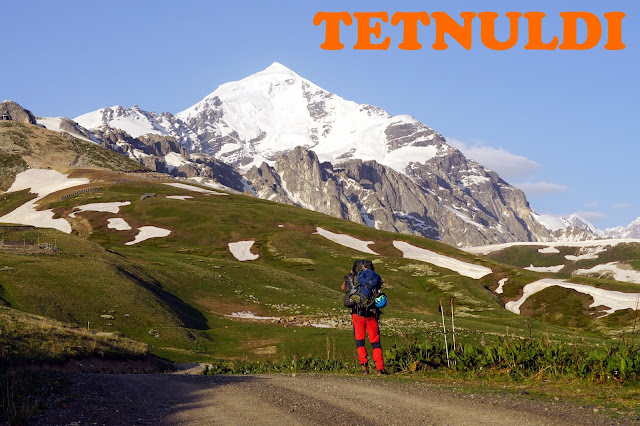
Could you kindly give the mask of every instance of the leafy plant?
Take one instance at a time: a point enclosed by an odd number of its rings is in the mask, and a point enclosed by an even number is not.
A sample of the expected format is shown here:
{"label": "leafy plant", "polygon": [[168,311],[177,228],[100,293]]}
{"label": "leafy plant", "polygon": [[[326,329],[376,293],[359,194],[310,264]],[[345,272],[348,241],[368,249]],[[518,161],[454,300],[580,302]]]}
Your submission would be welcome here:
{"label": "leafy plant", "polygon": [[[508,374],[511,379],[516,380],[527,378],[558,378],[563,377],[589,379],[599,383],[604,382],[636,382],[640,377],[640,347],[626,345],[621,343],[602,349],[589,349],[566,344],[556,343],[552,344],[542,339],[513,338],[496,340],[495,343],[484,346],[477,346],[470,344],[461,345],[449,351],[451,370],[468,373],[475,375],[496,373]],[[427,339],[419,342],[415,339],[403,345],[395,345],[385,352],[385,362],[389,370],[397,372],[414,372],[447,367],[446,354],[444,344]]]}

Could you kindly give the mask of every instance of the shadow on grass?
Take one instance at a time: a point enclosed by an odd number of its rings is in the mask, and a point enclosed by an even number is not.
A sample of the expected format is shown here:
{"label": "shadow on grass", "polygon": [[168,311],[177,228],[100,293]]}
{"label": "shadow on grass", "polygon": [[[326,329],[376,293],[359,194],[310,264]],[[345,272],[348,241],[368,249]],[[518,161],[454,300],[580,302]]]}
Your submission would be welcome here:
{"label": "shadow on grass", "polygon": [[132,281],[136,283],[152,293],[161,301],[167,305],[170,310],[174,313],[183,324],[187,328],[199,330],[208,330],[209,328],[206,318],[202,313],[176,296],[164,290],[161,283],[154,279],[147,280],[127,270],[120,266],[115,266],[118,272],[125,276]]}

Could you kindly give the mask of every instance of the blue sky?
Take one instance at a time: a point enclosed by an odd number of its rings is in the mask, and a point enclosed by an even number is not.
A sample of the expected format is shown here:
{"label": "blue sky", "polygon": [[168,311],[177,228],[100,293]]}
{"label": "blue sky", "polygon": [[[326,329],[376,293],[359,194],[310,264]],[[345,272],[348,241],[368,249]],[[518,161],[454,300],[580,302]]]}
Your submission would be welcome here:
{"label": "blue sky", "polygon": [[[505,180],[524,189],[532,206],[537,212],[560,215],[580,212],[600,228],[625,225],[640,215],[637,166],[640,153],[637,123],[639,118],[640,6],[636,1],[426,1],[233,1],[114,1],[104,2],[78,1],[52,2],[48,1],[14,2],[3,5],[0,23],[4,36],[0,48],[0,97],[17,101],[37,115],[74,117],[105,106],[137,104],[145,110],[178,112],[194,104],[224,82],[240,79],[277,61],[324,88],[352,101],[376,105],[394,114],[410,114],[441,133],[470,156],[500,173]],[[396,11],[443,11],[456,18],[463,11],[498,11],[498,38],[507,36],[506,11],[541,11],[547,14],[543,27],[543,39],[562,35],[561,11],[588,11],[600,17],[611,11],[624,11],[622,38],[627,47],[619,51],[605,51],[607,27],[603,24],[603,38],[598,46],[588,51],[526,51],[527,23],[521,18],[519,41],[513,49],[499,52],[486,49],[480,41],[478,20],[474,21],[473,47],[468,51],[451,40],[446,51],[431,49],[435,36],[434,23],[419,30],[420,51],[403,51],[396,47],[401,41],[401,29],[383,24],[383,35],[391,37],[391,47],[385,51],[357,51],[352,48],[356,38],[356,25],[341,28],[342,51],[325,51],[319,47],[324,40],[324,26],[313,26],[313,18],[317,11],[371,12],[385,10],[391,15]]]}

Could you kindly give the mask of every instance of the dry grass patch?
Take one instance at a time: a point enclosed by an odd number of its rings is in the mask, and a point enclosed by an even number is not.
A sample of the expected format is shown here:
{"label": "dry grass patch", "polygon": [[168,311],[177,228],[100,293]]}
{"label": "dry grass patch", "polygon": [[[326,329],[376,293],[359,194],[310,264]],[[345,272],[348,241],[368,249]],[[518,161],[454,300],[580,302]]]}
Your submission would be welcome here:
{"label": "dry grass patch", "polygon": [[73,325],[63,323],[43,317],[29,314],[6,307],[0,307],[0,362],[63,362],[73,358],[98,357],[108,359],[139,359],[145,357],[148,353],[149,349],[147,345],[141,342],[114,334],[110,336],[101,335]]}

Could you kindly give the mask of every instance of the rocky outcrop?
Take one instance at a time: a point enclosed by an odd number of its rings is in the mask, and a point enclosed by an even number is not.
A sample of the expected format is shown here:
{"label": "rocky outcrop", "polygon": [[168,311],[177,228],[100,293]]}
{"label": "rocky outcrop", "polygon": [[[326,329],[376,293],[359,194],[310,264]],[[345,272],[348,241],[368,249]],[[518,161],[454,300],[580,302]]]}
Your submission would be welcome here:
{"label": "rocky outcrop", "polygon": [[[347,160],[335,166],[327,162],[321,163],[315,153],[302,147],[298,147],[277,159],[274,168],[264,163],[249,170],[245,177],[252,183],[258,197],[300,206],[320,212],[384,230],[419,235],[461,246],[467,246],[509,241],[509,238],[531,238],[535,232],[548,237],[547,229],[538,229],[534,221],[521,216],[528,208],[522,192],[501,181],[495,173],[487,172],[483,177],[500,191],[499,201],[473,198],[470,190],[464,188],[435,165],[427,172],[426,168],[413,167],[417,174],[413,178],[373,161]],[[458,157],[447,160],[453,163],[465,157]],[[468,168],[477,168],[475,164],[468,164]],[[470,203],[475,209],[466,208]]]}
{"label": "rocky outcrop", "polygon": [[635,220],[625,227],[621,227],[609,228],[604,231],[605,235],[609,238],[623,238],[627,239],[629,238],[640,239],[640,217]]}
{"label": "rocky outcrop", "polygon": [[0,116],[4,116],[6,120],[7,119],[21,123],[36,124],[36,119],[34,115],[30,111],[25,109],[15,102],[11,101],[5,101],[0,104]]}
{"label": "rocky outcrop", "polygon": [[64,131],[72,135],[78,135],[83,137],[89,140],[93,140],[94,138],[91,132],[81,126],[77,123],[69,119],[61,117],[59,124],[60,130]]}
{"label": "rocky outcrop", "polygon": [[202,154],[194,154],[189,156],[190,162],[178,167],[177,171],[171,172],[174,176],[190,178],[197,177],[205,179],[212,183],[216,183],[240,192],[250,191],[250,188],[246,180],[236,169],[225,163],[210,156]]}
{"label": "rocky outcrop", "polygon": [[454,209],[458,215],[466,221],[486,228],[485,234],[492,235],[491,242],[528,241],[546,240],[550,238],[549,231],[532,217],[531,208],[523,192],[504,181],[498,175],[466,157],[453,147],[446,155],[434,157],[423,164],[415,163],[407,168],[407,174],[423,187],[428,188],[436,194],[441,205]]}

